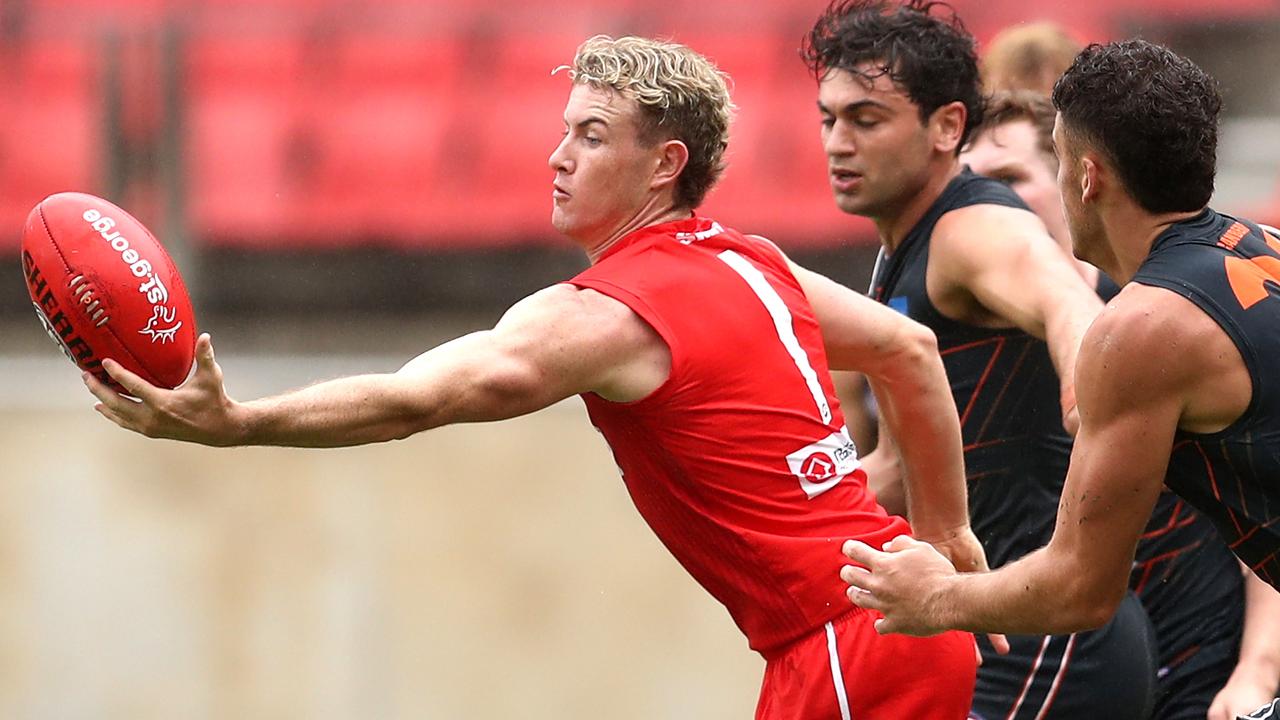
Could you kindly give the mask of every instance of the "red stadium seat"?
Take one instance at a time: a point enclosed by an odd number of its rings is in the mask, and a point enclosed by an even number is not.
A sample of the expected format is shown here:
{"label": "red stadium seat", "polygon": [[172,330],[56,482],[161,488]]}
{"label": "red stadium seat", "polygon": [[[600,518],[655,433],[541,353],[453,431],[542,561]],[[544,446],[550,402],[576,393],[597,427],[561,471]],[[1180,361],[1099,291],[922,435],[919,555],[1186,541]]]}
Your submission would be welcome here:
{"label": "red stadium seat", "polygon": [[71,190],[101,192],[103,165],[101,76],[95,47],[74,38],[45,38],[40,41],[6,46],[0,54],[0,103],[11,110],[0,124],[0,225],[7,229],[0,236],[0,252],[16,252],[25,218],[38,201],[55,192]]}
{"label": "red stadium seat", "polygon": [[216,241],[229,238],[278,237],[289,232],[291,222],[298,214],[296,189],[290,182],[290,162],[305,162],[310,152],[306,145],[305,82],[310,79],[305,70],[302,44],[297,37],[217,35],[194,38],[187,47],[185,90],[191,226],[195,236]]}
{"label": "red stadium seat", "polygon": [[376,238],[409,243],[435,229],[437,217],[454,211],[443,186],[453,171],[447,164],[450,139],[466,129],[469,120],[458,113],[463,47],[455,39],[427,39],[411,36],[352,35],[340,40],[324,94],[324,108],[311,115],[319,154],[308,195],[312,200],[317,233],[329,229],[330,241]]}
{"label": "red stadium seat", "polygon": [[571,88],[570,80],[562,73],[552,76],[554,67],[571,63],[578,44],[585,38],[579,33],[533,33],[497,38],[488,74],[477,80],[485,89],[471,97],[468,116],[472,121],[472,133],[455,148],[460,171],[466,179],[467,191],[482,200],[456,230],[494,243],[551,235],[549,220],[554,172],[548,167],[548,159],[563,135],[563,110]]}

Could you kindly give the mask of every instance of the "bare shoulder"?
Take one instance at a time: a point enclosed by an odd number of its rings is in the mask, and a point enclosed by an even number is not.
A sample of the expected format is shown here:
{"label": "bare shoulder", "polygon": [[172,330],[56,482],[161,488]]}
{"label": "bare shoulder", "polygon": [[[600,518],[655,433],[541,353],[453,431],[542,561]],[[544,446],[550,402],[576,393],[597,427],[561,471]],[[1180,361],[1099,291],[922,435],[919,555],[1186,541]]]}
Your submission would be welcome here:
{"label": "bare shoulder", "polygon": [[503,345],[545,361],[548,368],[558,368],[557,373],[571,372],[585,380],[587,388],[611,400],[628,401],[644,397],[662,384],[670,373],[671,357],[669,348],[658,332],[626,304],[601,292],[564,283],[549,287],[527,297],[510,308],[494,329],[495,338]]}
{"label": "bare shoulder", "polygon": [[560,283],[534,293],[513,305],[504,315],[495,329],[503,330],[534,326],[541,327],[563,336],[582,335],[593,341],[624,341],[630,338],[640,340],[648,337],[653,331],[643,319],[624,303],[603,293],[591,289],[578,287],[568,283]]}
{"label": "bare shoulder", "polygon": [[947,212],[938,220],[932,236],[933,242],[955,243],[969,248],[976,244],[984,246],[992,244],[1019,243],[1030,241],[1053,243],[1044,224],[1034,213],[1026,209],[990,204],[976,204]]}
{"label": "bare shoulder", "polygon": [[1198,432],[1213,432],[1229,424],[1247,407],[1252,387],[1241,355],[1225,332],[1203,311],[1186,298],[1170,290],[1130,282],[1101,312],[1084,338],[1077,367],[1077,386],[1088,385],[1132,399],[1162,397],[1176,399],[1182,407],[1182,428]]}
{"label": "bare shoulder", "polygon": [[[1188,344],[1201,342],[1225,335],[1213,320],[1188,299],[1170,290],[1134,282],[1127,284],[1117,296],[1111,300],[1098,316],[1089,332],[1089,339],[1100,343],[1105,350],[1112,351],[1120,349],[1162,351],[1176,347],[1181,349],[1179,356],[1194,355],[1195,348],[1184,347]],[[1160,355],[1173,355],[1161,351]]]}
{"label": "bare shoulder", "polygon": [[1101,361],[1111,368],[1133,365],[1166,368],[1182,364],[1190,358],[1187,352],[1170,352],[1187,344],[1201,329],[1195,321],[1188,322],[1190,313],[1201,314],[1190,302],[1170,291],[1130,282],[1099,314],[1085,336],[1080,360],[1083,371],[1085,362]]}

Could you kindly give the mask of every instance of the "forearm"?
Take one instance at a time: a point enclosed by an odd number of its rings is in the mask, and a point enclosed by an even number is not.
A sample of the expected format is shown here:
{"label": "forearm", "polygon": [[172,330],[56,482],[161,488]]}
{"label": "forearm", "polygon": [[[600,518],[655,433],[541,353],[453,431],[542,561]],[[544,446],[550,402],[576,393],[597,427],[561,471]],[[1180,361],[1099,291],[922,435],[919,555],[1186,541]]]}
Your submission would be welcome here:
{"label": "forearm", "polygon": [[910,438],[910,442],[892,442],[885,447],[901,462],[897,480],[904,496],[907,515],[917,536],[923,539],[948,540],[956,531],[968,528],[967,494],[965,485],[962,444],[958,418],[940,357],[924,348],[918,348],[894,367],[894,372],[872,382],[881,410],[882,424],[891,438]]}
{"label": "forearm", "polygon": [[1233,674],[1233,679],[1246,679],[1265,689],[1266,694],[1274,694],[1280,681],[1280,593],[1259,578],[1250,570],[1243,568],[1245,575],[1245,619],[1238,662]]}
{"label": "forearm", "polygon": [[504,419],[538,408],[541,399],[521,389],[533,385],[517,363],[506,361],[500,353],[489,352],[488,333],[481,332],[459,338],[418,356],[395,373],[359,375],[323,382],[279,396],[239,404],[230,416],[238,420],[241,444],[304,447],[340,447],[402,439],[420,431],[452,423]]}
{"label": "forearm", "polygon": [[1073,302],[1065,298],[1060,302],[1053,303],[1046,309],[1045,324],[1046,339],[1052,361],[1059,379],[1063,414],[1067,413],[1076,404],[1074,382],[1074,375],[1081,341],[1093,320],[1099,305],[1096,298],[1087,298],[1088,302]]}
{"label": "forearm", "polygon": [[985,573],[964,573],[949,577],[936,591],[932,602],[941,626],[981,633],[1036,634],[1065,634],[1097,628],[1106,623],[1114,613],[1125,592],[1125,581],[1105,583],[1090,570],[1060,558],[1047,546],[993,571]]}
{"label": "forearm", "polygon": [[420,404],[405,402],[405,396],[412,391],[394,373],[348,377],[321,383],[282,395],[238,404],[229,416],[235,421],[238,445],[270,445],[300,447],[344,447],[404,438],[430,425]]}

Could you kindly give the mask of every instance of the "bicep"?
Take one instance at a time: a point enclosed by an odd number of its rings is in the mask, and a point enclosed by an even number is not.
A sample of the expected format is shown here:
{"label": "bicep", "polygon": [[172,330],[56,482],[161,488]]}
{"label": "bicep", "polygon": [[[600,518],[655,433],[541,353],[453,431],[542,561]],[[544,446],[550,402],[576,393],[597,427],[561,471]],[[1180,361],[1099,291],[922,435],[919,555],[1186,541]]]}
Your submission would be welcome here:
{"label": "bicep", "polygon": [[1047,318],[1054,309],[1075,304],[1098,310],[1102,304],[1084,282],[1067,257],[1048,235],[1039,219],[1029,212],[1010,208],[979,206],[952,213],[939,223],[932,251],[943,255],[929,265],[932,271],[941,273],[943,285],[963,287],[981,305],[993,313],[1010,321],[1026,332],[1045,339]]}
{"label": "bicep", "polygon": [[1161,489],[1173,440],[1173,422],[1145,414],[1137,409],[1122,415],[1082,425],[1072,455],[1060,502],[1056,527],[1051,546],[1068,552],[1087,570],[1109,579],[1108,585],[1115,587],[1126,582],[1137,543],[1148,522]]}
{"label": "bicep", "polygon": [[582,392],[606,391],[627,379],[627,370],[646,356],[647,326],[620,303],[566,286],[554,286],[523,300],[511,308],[492,330],[473,333],[438,347],[411,360],[396,374],[411,392],[419,393],[425,402],[444,403],[449,409],[447,422],[477,422],[504,419],[530,413]]}
{"label": "bicep", "polygon": [[857,370],[878,377],[901,351],[914,349],[917,344],[932,341],[932,335],[927,329],[893,310],[826,277],[793,264],[792,269],[813,310],[820,327],[830,367],[835,370]]}
{"label": "bicep", "polygon": [[1112,588],[1126,583],[1137,541],[1144,530],[1163,484],[1181,411],[1181,400],[1168,375],[1152,365],[1153,350],[1109,333],[1105,327],[1091,332],[1078,362],[1076,383],[1081,421],[1059,507],[1058,520],[1051,546],[1081,562],[1080,569],[1104,578]]}

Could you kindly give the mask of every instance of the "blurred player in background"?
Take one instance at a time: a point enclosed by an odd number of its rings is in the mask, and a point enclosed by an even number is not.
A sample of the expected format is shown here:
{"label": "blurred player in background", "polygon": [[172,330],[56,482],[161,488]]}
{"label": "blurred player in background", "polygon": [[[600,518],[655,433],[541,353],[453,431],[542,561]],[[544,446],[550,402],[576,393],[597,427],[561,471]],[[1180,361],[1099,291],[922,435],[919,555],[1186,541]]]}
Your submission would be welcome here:
{"label": "blurred player in background", "polygon": [[1063,28],[1055,23],[1045,21],[1012,26],[997,33],[988,44],[981,62],[983,84],[988,93],[1023,90],[1049,94],[1057,80],[1071,64],[1082,45]]}
{"label": "blurred player in background", "polygon": [[[854,603],[886,612],[880,631],[925,634],[953,626],[981,630],[1062,632],[1100,625],[1115,611],[1131,576],[1133,556],[1164,483],[1210,517],[1233,550],[1257,576],[1274,587],[1280,582],[1280,388],[1273,365],[1280,352],[1280,234],[1207,208],[1214,184],[1220,98],[1215,81],[1190,61],[1158,45],[1136,40],[1086,48],[1057,85],[1052,99],[1058,112],[1053,137],[1060,164],[1058,179],[1076,257],[1090,261],[1124,286],[1091,328],[1081,350],[1077,374],[1082,421],[1054,535],[1047,547],[993,573],[959,577],[929,546],[903,538],[880,551],[853,541],[846,550],[862,568],[843,569]],[[1266,637],[1244,637],[1244,653],[1262,649],[1274,664],[1275,642]],[[1260,681],[1274,695],[1278,672],[1273,665]],[[1279,700],[1251,717],[1274,717]]]}
{"label": "blurred player in background", "polygon": [[[1155,627],[1158,652],[1157,693],[1154,717],[1166,720],[1229,720],[1237,714],[1250,711],[1272,696],[1280,674],[1280,595],[1239,564],[1211,522],[1167,488],[1161,492],[1154,514],[1138,544],[1129,586],[1137,594]],[[1053,150],[1052,132],[1056,113],[1048,97],[1031,91],[998,92],[989,102],[985,121],[960,159],[977,173],[1005,182],[1044,220],[1053,238],[1070,253],[1070,240],[1057,183],[1058,162]],[[1095,285],[1102,276],[1093,266],[1077,260],[1083,276]]]}
{"label": "blurred player in background", "polygon": [[395,373],[338,379],[272,398],[239,404],[227,397],[208,336],[200,338],[196,374],[177,391],[161,391],[109,362],[108,371],[142,402],[129,401],[86,377],[104,415],[127,428],[155,436],[218,445],[342,446],[391,440],[450,423],[490,421],[524,415],[578,394],[613,450],[637,509],[683,566],[724,605],[767,664],[757,718],[962,718],[970,705],[976,661],[972,636],[958,632],[927,640],[879,637],[871,626],[876,615],[849,605],[838,577],[841,539],[851,534],[877,544],[909,529],[903,518],[886,514],[869,491],[831,386],[827,365],[863,370],[882,385],[884,417],[902,440],[915,533],[948,549],[959,567],[985,568],[982,551],[968,526],[959,435],[936,346],[929,331],[818,275],[796,268],[770,241],[738,233],[693,212],[721,173],[732,107],[724,78],[708,60],[677,44],[600,36],[583,43],[573,61],[563,140],[549,158],[554,174],[553,225],[587,252],[593,266],[570,281],[535,293],[512,307],[493,330],[469,335],[422,354]]}
{"label": "blurred player in background", "polygon": [[[833,3],[813,27],[803,53],[819,84],[818,97],[831,184],[839,208],[874,220],[883,246],[872,281],[875,299],[932,328],[938,338],[963,433],[972,523],[994,568],[1039,548],[1051,537],[1072,441],[1063,424],[1075,421],[1072,376],[1079,342],[1102,304],[1047,235],[1043,224],[1007,186],[963,169],[956,156],[982,118],[983,105],[973,41],[956,17],[933,14],[934,3],[912,2],[902,6],[876,0],[855,0]],[[1095,633],[1009,637],[1014,652],[1002,657],[985,652],[972,710],[977,718],[1145,718],[1151,709],[1154,673],[1149,623],[1137,599],[1130,596],[1116,619]],[[869,480],[883,498],[891,498],[896,475],[892,446],[897,435],[889,428],[866,463]]]}

